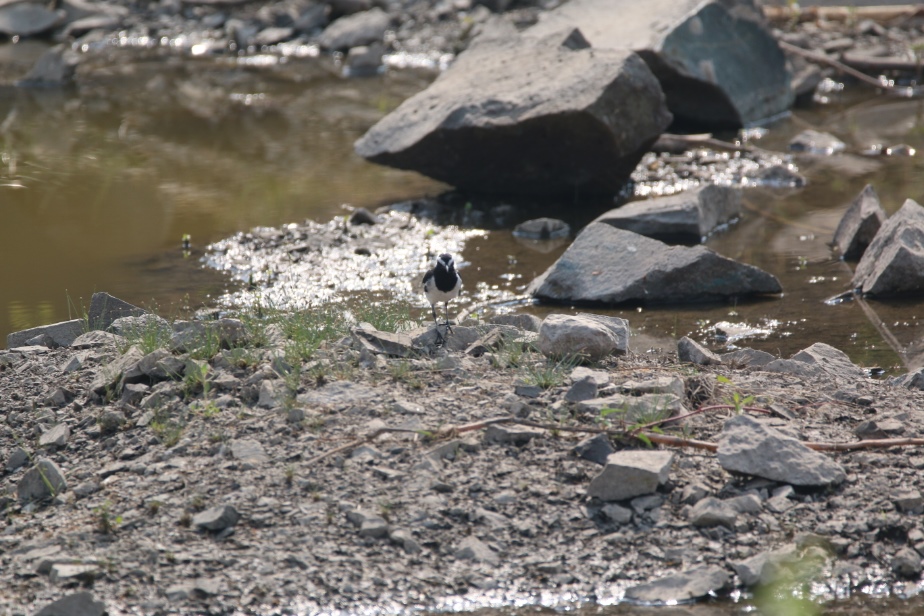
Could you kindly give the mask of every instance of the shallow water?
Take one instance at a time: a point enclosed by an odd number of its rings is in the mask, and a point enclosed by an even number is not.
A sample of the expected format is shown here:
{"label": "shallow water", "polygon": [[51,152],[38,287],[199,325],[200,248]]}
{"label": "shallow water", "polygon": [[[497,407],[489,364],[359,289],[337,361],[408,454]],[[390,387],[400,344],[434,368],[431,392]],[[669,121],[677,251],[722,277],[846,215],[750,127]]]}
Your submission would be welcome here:
{"label": "shallow water", "polygon": [[[342,204],[371,207],[444,191],[445,187],[420,176],[370,165],[352,153],[352,144],[378,117],[427,84],[433,73],[395,72],[369,79],[344,79],[329,61],[313,58],[183,59],[155,49],[131,54],[121,49],[116,61],[104,56],[93,64],[76,91],[0,89],[0,309],[0,334],[79,315],[92,293],[101,290],[168,314],[206,303],[240,285],[200,263],[206,245],[239,231],[309,219],[322,222],[343,213]],[[746,189],[747,214],[736,224],[710,238],[706,244],[723,254],[759,266],[781,278],[783,297],[721,305],[628,307],[610,312],[627,317],[638,335],[635,350],[670,349],[676,336],[690,335],[722,350],[733,344],[757,347],[785,356],[818,340],[845,350],[857,363],[894,371],[921,364],[913,342],[919,338],[922,301],[823,303],[849,287],[850,269],[833,255],[827,244],[844,209],[865,184],[872,182],[890,213],[907,198],[924,201],[922,158],[848,155],[793,159],[811,183],[803,190]],[[555,203],[530,212],[528,201],[503,210],[507,218],[455,216],[492,229],[487,235],[471,240],[464,251],[466,289],[515,295],[559,256],[565,245],[539,247],[513,238],[509,225],[536,214],[556,214],[578,227],[613,205],[606,199],[593,204]],[[924,151],[924,103],[847,90],[840,98],[770,125],[759,146],[784,151],[789,138],[807,126],[831,131],[856,152],[871,145],[905,143]],[[720,320],[752,327],[762,334],[731,342],[716,340],[711,327]],[[8,58],[33,56],[29,48],[7,44],[0,52]],[[540,315],[563,307],[519,306]],[[182,237],[189,234],[193,246],[188,256],[181,249]],[[473,200],[476,213],[493,205]],[[911,351],[901,358],[892,347]]]}

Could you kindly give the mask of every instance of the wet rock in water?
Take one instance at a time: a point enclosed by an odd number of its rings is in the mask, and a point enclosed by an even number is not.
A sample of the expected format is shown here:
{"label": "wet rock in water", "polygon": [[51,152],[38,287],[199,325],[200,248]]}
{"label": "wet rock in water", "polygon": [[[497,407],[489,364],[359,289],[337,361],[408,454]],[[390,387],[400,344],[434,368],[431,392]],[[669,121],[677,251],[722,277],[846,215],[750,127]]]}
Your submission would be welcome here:
{"label": "wet rock in water", "polygon": [[614,193],[621,188],[644,153],[670,121],[659,86],[647,66],[636,54],[625,50],[590,49],[579,32],[565,31],[536,40],[521,37],[512,29],[493,36],[480,36],[429,88],[412,97],[375,125],[354,145],[358,154],[372,162],[416,171],[455,186],[483,193],[568,194]]}
{"label": "wet rock in water", "polygon": [[595,302],[613,304],[628,302],[676,303],[712,301],[747,295],[780,293],[782,289],[776,277],[753,266],[736,262],[701,246],[690,247],[674,246],[602,223],[591,223],[578,236],[573,243],[549,269],[530,283],[526,291],[536,298],[560,302]]}
{"label": "wet rock in water", "polygon": [[252,38],[252,43],[258,47],[274,45],[291,39],[295,33],[295,29],[291,27],[269,27],[261,30]]}
{"label": "wet rock in water", "polygon": [[777,358],[771,354],[763,351],[747,348],[743,348],[731,352],[725,353],[719,356],[723,364],[733,367],[756,367],[763,366]]}
{"label": "wet rock in water", "polygon": [[56,463],[51,460],[42,458],[25,473],[17,485],[17,496],[20,502],[25,503],[53,497],[67,490],[67,483],[63,473]]}
{"label": "wet rock in water", "polygon": [[689,239],[698,243],[718,226],[740,215],[741,209],[741,195],[739,190],[729,187],[710,184],[676,194],[628,203],[599,216],[594,222],[601,222],[645,236],[662,239]]}
{"label": "wet rock in water", "polygon": [[355,13],[336,20],[326,27],[317,40],[323,49],[338,51],[382,41],[385,33],[390,26],[391,19],[387,13],[380,8],[376,7],[369,10]]}
{"label": "wet rock in water", "polygon": [[806,178],[787,165],[780,164],[761,168],[754,178],[750,180],[750,183],[771,188],[803,188],[807,183]]}
{"label": "wet rock in water", "polygon": [[212,507],[193,516],[192,523],[196,528],[209,531],[219,532],[236,525],[240,519],[240,515],[233,505],[222,505],[220,506]]}
{"label": "wet rock in water", "polygon": [[369,76],[377,74],[382,67],[382,61],[385,51],[384,46],[380,43],[376,43],[366,46],[366,45],[350,48],[345,59],[345,65],[348,75],[353,77],[362,76]]}
{"label": "wet rock in water", "polygon": [[104,292],[98,292],[93,294],[88,314],[88,322],[91,330],[107,330],[116,318],[130,316],[139,316],[145,313],[146,311]]}
{"label": "wet rock in water", "polygon": [[619,501],[643,495],[654,493],[658,487],[667,481],[674,456],[673,452],[661,451],[627,451],[615,452],[608,456],[604,468],[590,483],[587,490],[587,496],[606,501]]}
{"label": "wet rock in water", "polygon": [[794,152],[819,155],[830,155],[843,152],[846,147],[845,143],[830,134],[810,129],[806,129],[794,137],[789,144],[789,149]]}
{"label": "wet rock in water", "polygon": [[853,201],[839,223],[833,238],[833,242],[845,260],[859,260],[887,218],[886,214],[872,185],[867,185]]}
{"label": "wet rock in water", "polygon": [[605,465],[609,455],[616,452],[609,438],[606,434],[598,434],[593,436],[586,438],[577,444],[572,450],[576,456],[600,465]]}
{"label": "wet rock in water", "polygon": [[586,314],[570,315],[554,314],[546,317],[539,329],[539,334],[536,344],[542,354],[551,358],[562,358],[580,356],[592,361],[598,361],[610,355],[624,355],[628,350],[629,331],[627,321],[620,318]]}
{"label": "wet rock in water", "polygon": [[654,581],[628,588],[625,594],[626,599],[636,601],[653,604],[663,604],[688,601],[704,597],[710,594],[721,590],[729,586],[731,582],[731,575],[724,569],[717,566],[702,566],[693,569],[665,576]]}
{"label": "wet rock in water", "polygon": [[893,295],[920,294],[924,289],[924,228],[924,208],[912,199],[907,199],[900,210],[887,219],[873,239],[857,265],[852,282],[853,287],[865,294],[884,297]]}
{"label": "wet rock in water", "polygon": [[545,217],[526,221],[517,225],[512,232],[515,237],[537,240],[543,240],[565,238],[570,235],[570,226],[562,220]]}
{"label": "wet rock in water", "polygon": [[568,27],[579,27],[596,50],[628,48],[638,52],[657,77],[666,95],[668,107],[677,120],[702,125],[740,127],[779,114],[789,109],[794,99],[785,57],[776,41],[762,24],[729,11],[725,2],[693,0],[658,0],[641,4],[633,0],[573,0],[554,10],[540,16],[539,23],[526,32],[539,36]]}
{"label": "wet rock in water", "polygon": [[58,86],[64,86],[72,83],[80,57],[76,52],[63,45],[59,45],[50,49],[38,58],[27,74],[17,82],[17,86],[37,86],[41,87]]}
{"label": "wet rock in water", "polygon": [[105,603],[101,601],[96,601],[91,593],[87,591],[83,591],[67,595],[45,606],[34,614],[37,616],[104,616],[107,612]]}
{"label": "wet rock in water", "polygon": [[0,33],[10,36],[28,37],[43,33],[55,27],[61,23],[65,16],[64,12],[49,9],[45,4],[34,2],[10,2],[0,7]]}
{"label": "wet rock in water", "polygon": [[723,360],[717,355],[707,348],[688,337],[684,336],[678,342],[678,358],[681,362],[685,362],[700,365],[709,365],[720,364]]}
{"label": "wet rock in water", "polygon": [[36,327],[7,334],[7,348],[12,349],[17,347],[26,346],[29,342],[37,337],[41,337],[46,346],[54,347],[63,346],[69,346],[80,336],[85,332],[86,322],[81,318],[49,325]]}
{"label": "wet rock in water", "polygon": [[796,439],[783,434],[747,415],[738,415],[726,421],[719,439],[717,456],[719,463],[726,471],[740,473],[798,486],[824,486],[842,483],[847,477],[841,466],[823,454],[812,450]]}

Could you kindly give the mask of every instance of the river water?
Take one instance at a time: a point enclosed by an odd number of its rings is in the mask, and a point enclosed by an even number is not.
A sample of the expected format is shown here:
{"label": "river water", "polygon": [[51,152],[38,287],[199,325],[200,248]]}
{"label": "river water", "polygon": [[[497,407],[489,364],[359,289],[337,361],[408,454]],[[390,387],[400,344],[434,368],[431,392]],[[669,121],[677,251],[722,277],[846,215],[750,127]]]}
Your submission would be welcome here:
{"label": "river water", "polygon": [[[345,213],[344,204],[370,208],[445,191],[447,187],[413,173],[392,170],[366,163],[352,152],[352,144],[375,120],[430,82],[432,70],[403,70],[368,79],[344,79],[336,65],[310,54],[240,58],[181,58],[161,50],[117,51],[117,58],[104,56],[86,65],[79,87],[72,90],[0,88],[0,284],[0,334],[79,316],[94,291],[104,291],[169,315],[214,301],[240,284],[202,264],[207,245],[239,231],[309,219],[321,222]],[[783,297],[734,304],[628,308],[609,312],[628,318],[637,336],[636,350],[670,349],[678,336],[690,335],[721,349],[733,344],[756,347],[785,356],[817,340],[833,344],[864,366],[895,372],[922,365],[916,343],[923,314],[920,300],[823,303],[849,287],[850,268],[833,255],[827,243],[851,199],[868,183],[873,183],[887,211],[895,211],[907,197],[924,201],[924,164],[921,156],[867,156],[856,153],[870,146],[904,143],[924,152],[924,102],[885,98],[869,90],[849,88],[829,100],[767,126],[760,147],[784,151],[790,137],[807,127],[828,131],[846,141],[852,154],[792,160],[810,182],[803,190],[746,189],[746,212],[739,222],[710,238],[706,244],[724,255],[759,266],[781,278]],[[595,203],[517,204],[506,222],[488,217],[488,232],[470,241],[464,250],[466,289],[497,288],[514,295],[561,254],[564,245],[541,248],[514,239],[509,225],[534,215],[556,214],[578,227],[614,204],[605,200]],[[21,43],[0,48],[8,66],[26,65],[43,50],[39,43]],[[713,324],[725,321],[753,336],[729,343],[714,339]],[[568,307],[523,306],[539,314]],[[192,238],[189,255],[180,248],[184,235]],[[475,208],[497,206],[473,199]]]}

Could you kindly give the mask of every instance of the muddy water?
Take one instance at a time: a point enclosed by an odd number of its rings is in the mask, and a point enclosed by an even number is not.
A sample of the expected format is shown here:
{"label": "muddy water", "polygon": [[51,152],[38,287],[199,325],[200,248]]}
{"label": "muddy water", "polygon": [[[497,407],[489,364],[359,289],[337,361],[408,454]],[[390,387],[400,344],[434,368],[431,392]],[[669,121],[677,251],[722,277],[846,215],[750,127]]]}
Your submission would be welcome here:
{"label": "muddy water", "polygon": [[[343,212],[342,203],[370,207],[443,191],[443,186],[419,176],[366,164],[352,153],[352,142],[381,115],[424,86],[433,75],[406,71],[370,79],[345,80],[331,63],[313,58],[181,59],[160,52],[122,53],[90,63],[77,90],[0,90],[0,334],[77,315],[94,291],[103,290],[167,314],[208,302],[237,284],[199,262],[206,245],[238,231],[308,219],[323,221]],[[906,198],[924,200],[922,157],[875,157],[847,154],[834,157],[794,159],[811,184],[801,191],[746,190],[747,213],[739,223],[709,239],[708,245],[723,254],[760,266],[780,277],[785,293],[781,298],[695,307],[629,307],[612,312],[629,318],[637,334],[636,349],[672,348],[674,338],[688,334],[722,349],[736,343],[786,355],[817,340],[846,350],[857,362],[896,371],[905,363],[921,365],[915,346],[924,312],[919,301],[823,303],[849,287],[850,268],[833,257],[827,244],[842,212],[867,181],[873,183],[890,213]],[[924,103],[881,98],[861,91],[773,124],[759,143],[769,149],[783,149],[791,136],[808,126],[835,133],[856,152],[870,145],[906,143],[924,152]],[[531,215],[521,207],[504,221],[488,216],[489,235],[471,241],[464,252],[466,289],[495,288],[514,294],[558,257],[564,246],[536,246],[518,242],[504,226]],[[575,207],[574,203],[547,204],[538,213],[560,215],[578,227],[613,204],[604,202]],[[723,321],[757,330],[758,336],[730,342],[715,339],[713,325]],[[10,66],[41,50],[9,46],[0,50]],[[187,233],[193,244],[187,256],[179,246]],[[551,308],[526,306],[518,308],[542,314]]]}

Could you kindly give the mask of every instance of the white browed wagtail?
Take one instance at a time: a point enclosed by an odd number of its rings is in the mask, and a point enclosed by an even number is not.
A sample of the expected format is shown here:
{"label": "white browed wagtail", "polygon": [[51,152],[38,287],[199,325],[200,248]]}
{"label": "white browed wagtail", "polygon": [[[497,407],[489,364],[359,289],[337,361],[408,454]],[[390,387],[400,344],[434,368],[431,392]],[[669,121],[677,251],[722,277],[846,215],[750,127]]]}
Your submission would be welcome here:
{"label": "white browed wagtail", "polygon": [[443,302],[446,314],[446,334],[452,332],[448,311],[448,302],[457,297],[462,287],[462,280],[455,268],[455,264],[452,255],[444,253],[437,258],[433,267],[427,271],[422,280],[423,291],[430,304],[436,326],[437,342],[443,343],[444,339],[439,330],[439,324],[435,308],[436,304]]}

